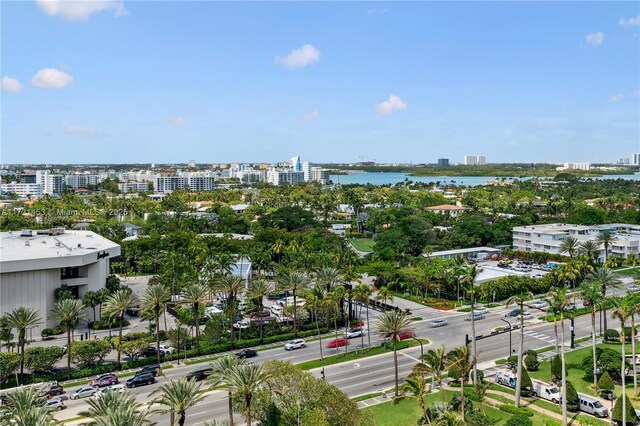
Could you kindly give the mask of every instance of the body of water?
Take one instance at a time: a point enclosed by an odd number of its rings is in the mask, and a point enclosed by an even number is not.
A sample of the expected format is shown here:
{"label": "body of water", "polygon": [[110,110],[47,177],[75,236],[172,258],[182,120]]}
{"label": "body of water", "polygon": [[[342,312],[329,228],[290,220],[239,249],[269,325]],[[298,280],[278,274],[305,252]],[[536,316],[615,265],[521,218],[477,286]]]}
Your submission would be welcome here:
{"label": "body of water", "polygon": [[[497,177],[491,176],[411,176],[405,173],[383,172],[356,172],[345,175],[331,175],[330,177],[333,183],[346,185],[349,184],[371,184],[376,185],[393,184],[402,182],[406,179],[416,182],[431,183],[439,182],[443,185],[448,184],[471,186],[484,185],[488,181],[502,179]],[[632,175],[606,175],[596,179],[619,179],[640,180],[640,174]],[[531,178],[526,176],[525,178],[504,178],[507,180],[526,180]]]}

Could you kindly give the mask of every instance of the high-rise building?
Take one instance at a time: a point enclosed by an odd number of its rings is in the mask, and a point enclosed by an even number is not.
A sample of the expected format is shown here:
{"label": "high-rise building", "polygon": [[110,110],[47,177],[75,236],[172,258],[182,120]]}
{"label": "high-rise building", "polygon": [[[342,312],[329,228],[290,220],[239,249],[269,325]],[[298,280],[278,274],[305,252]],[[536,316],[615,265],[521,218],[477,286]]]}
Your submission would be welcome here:
{"label": "high-rise building", "polygon": [[485,165],[486,163],[486,159],[484,155],[479,155],[477,156],[476,157],[477,165]]}
{"label": "high-rise building", "polygon": [[304,182],[304,172],[287,169],[278,169],[272,168],[267,171],[266,180],[267,182],[277,186],[282,183],[296,184]]}
{"label": "high-rise building", "polygon": [[438,159],[438,167],[449,167],[449,159],[447,158],[440,158],[442,159]]}
{"label": "high-rise building", "polygon": [[467,165],[485,165],[486,163],[486,157],[483,155],[468,155],[464,157],[464,164]]}
{"label": "high-rise building", "polygon": [[632,164],[635,165],[640,165],[640,153],[633,153],[632,156]]}
{"label": "high-rise building", "polygon": [[302,165],[300,156],[295,156],[291,158],[291,167],[292,167],[294,171],[298,172],[302,171]]}

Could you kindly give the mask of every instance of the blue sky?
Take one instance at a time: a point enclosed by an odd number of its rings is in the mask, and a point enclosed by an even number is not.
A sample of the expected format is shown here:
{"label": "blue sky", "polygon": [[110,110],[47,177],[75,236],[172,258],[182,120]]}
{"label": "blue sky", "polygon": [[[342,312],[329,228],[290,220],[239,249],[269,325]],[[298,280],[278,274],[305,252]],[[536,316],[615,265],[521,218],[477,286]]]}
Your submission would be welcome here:
{"label": "blue sky", "polygon": [[444,156],[458,163],[465,154],[485,154],[489,162],[577,161],[606,162],[640,151],[640,2],[502,2],[308,3],[156,2],[76,1],[46,0],[38,2],[3,2],[1,19],[2,131],[1,162],[8,163],[185,162],[192,159],[200,163],[278,161],[297,154],[312,162],[354,162],[362,159],[383,162],[432,162]]}

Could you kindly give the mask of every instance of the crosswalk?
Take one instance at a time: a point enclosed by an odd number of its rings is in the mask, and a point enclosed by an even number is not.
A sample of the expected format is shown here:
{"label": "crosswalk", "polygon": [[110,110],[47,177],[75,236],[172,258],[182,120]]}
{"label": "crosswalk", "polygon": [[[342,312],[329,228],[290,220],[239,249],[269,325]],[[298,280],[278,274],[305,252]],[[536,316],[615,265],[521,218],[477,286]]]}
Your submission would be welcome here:
{"label": "crosswalk", "polygon": [[535,330],[526,330],[525,328],[524,334],[527,336],[546,342],[546,343],[555,344],[555,336],[546,334]]}

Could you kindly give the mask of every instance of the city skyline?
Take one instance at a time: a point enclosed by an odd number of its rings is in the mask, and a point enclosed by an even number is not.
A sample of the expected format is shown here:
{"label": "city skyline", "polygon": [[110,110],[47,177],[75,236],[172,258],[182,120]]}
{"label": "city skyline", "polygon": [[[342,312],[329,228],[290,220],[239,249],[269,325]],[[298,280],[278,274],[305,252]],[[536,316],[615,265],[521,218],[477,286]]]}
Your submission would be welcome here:
{"label": "city skyline", "polygon": [[53,1],[3,3],[2,48],[2,163],[182,163],[194,159],[199,163],[281,161],[294,151],[316,163],[371,161],[390,163],[431,163],[442,157],[461,163],[465,155],[480,153],[493,163],[522,162],[611,162],[640,150],[640,81],[640,20],[637,4],[625,2],[599,3],[303,3],[228,3],[65,2]]}

